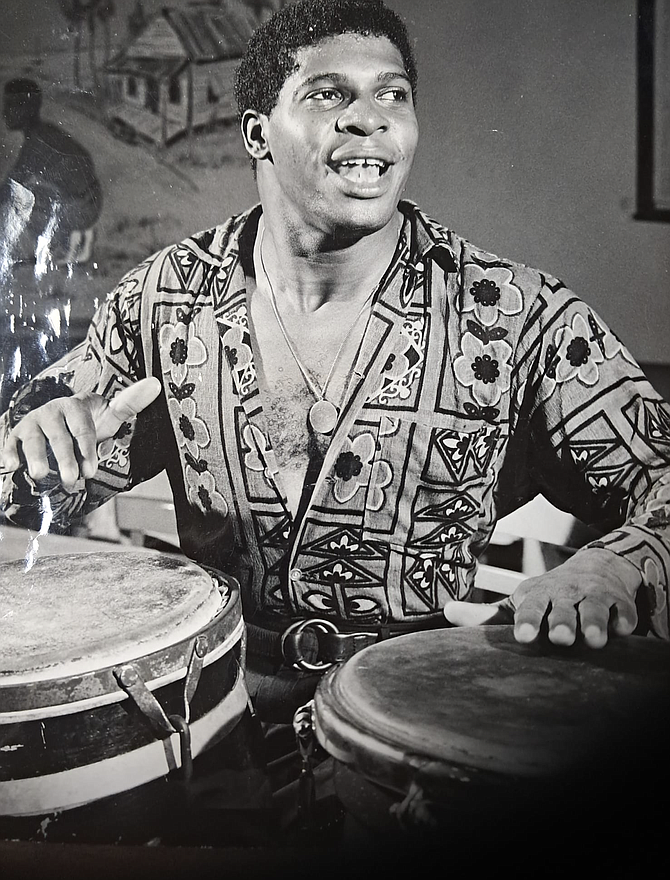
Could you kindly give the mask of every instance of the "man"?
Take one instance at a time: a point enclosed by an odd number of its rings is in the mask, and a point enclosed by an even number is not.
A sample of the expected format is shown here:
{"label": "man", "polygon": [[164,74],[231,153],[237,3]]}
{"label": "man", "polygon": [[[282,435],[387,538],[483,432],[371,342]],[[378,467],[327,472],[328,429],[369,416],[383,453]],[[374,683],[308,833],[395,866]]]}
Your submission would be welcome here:
{"label": "man", "polygon": [[68,350],[69,307],[64,294],[74,266],[85,265],[92,257],[94,230],[102,205],[102,192],[91,157],[84,147],[60,127],[41,119],[42,94],[39,85],[31,79],[17,78],[6,83],[3,92],[3,118],[8,131],[22,132],[24,140],[8,178],[0,189],[0,291],[4,305],[0,335],[0,413],[6,409],[12,393],[43,368]]}
{"label": "man", "polygon": [[[669,412],[606,324],[557,280],[482,251],[401,200],[419,136],[415,111],[416,69],[405,27],[379,0],[298,0],[256,31],[240,68],[237,85],[242,134],[256,173],[261,206],[156,255],[128,274],[96,315],[87,342],[16,395],[7,418],[5,507],[10,518],[35,525],[46,515],[58,523],[167,468],[171,480],[182,547],[191,558],[235,574],[241,584],[250,632],[249,681],[261,717],[282,722],[311,695],[318,676],[282,661],[281,634],[296,621],[325,617],[346,635],[362,631],[385,636],[445,624],[445,612],[453,623],[513,618],[517,640],[531,642],[545,629],[554,643],[603,647],[610,633],[624,636],[638,627],[667,638]],[[559,568],[525,582],[501,609],[467,605],[477,562],[498,518],[540,492],[608,533]]]}

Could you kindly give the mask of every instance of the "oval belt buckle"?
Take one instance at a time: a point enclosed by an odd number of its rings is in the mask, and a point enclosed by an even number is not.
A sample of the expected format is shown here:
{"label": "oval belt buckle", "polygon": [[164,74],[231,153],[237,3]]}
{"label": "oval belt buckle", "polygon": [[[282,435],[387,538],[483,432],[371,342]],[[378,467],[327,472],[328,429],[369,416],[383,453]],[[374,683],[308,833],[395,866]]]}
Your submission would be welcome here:
{"label": "oval belt buckle", "polygon": [[[330,668],[335,664],[331,662],[325,662],[311,663],[299,655],[300,646],[300,636],[307,628],[312,627],[325,633],[329,632],[337,634],[339,631],[336,625],[330,621],[321,619],[306,619],[292,624],[283,632],[281,639],[281,647],[282,655],[287,662],[296,667],[304,671],[313,672],[323,672]],[[298,656],[294,658],[287,656],[286,649],[286,642],[289,636],[295,636],[296,652]]]}

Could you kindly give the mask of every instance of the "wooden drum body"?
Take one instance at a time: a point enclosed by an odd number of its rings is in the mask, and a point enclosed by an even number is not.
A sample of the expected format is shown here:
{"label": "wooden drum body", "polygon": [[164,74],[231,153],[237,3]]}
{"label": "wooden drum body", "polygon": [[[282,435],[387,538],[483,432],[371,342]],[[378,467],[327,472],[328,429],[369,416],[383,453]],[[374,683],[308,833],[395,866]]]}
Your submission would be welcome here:
{"label": "wooden drum body", "polygon": [[[433,630],[404,636],[370,646],[324,677],[316,692],[311,719],[318,742],[336,761],[336,790],[341,801],[358,822],[376,831],[396,833],[400,827],[422,831],[450,829],[461,838],[474,828],[514,826],[515,814],[524,816],[523,824],[592,809],[590,825],[602,814],[602,802],[596,809],[595,798],[606,802],[612,789],[626,800],[625,788],[653,749],[667,770],[668,713],[666,700],[670,691],[670,644],[639,637],[616,639],[599,652],[583,648],[560,649],[547,645],[520,645],[514,639],[511,626]],[[626,803],[625,814],[630,819],[640,808]]]}
{"label": "wooden drum body", "polygon": [[2,636],[0,643],[0,831],[6,836],[35,836],[52,839],[64,838],[141,841],[160,833],[165,802],[174,798],[165,780],[178,777],[181,764],[221,746],[246,712],[247,696],[243,673],[244,630],[238,587],[232,579],[207,572],[192,563],[168,556],[134,552],[122,554],[104,552],[41,558],[29,572],[21,561],[0,565]]}

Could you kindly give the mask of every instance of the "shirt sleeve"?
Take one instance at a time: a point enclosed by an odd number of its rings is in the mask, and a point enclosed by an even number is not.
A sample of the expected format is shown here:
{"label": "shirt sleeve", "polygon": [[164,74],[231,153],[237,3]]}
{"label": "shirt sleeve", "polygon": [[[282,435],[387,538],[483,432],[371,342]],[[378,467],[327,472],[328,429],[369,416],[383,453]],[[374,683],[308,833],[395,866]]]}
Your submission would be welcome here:
{"label": "shirt sleeve", "polygon": [[[86,391],[97,393],[111,399],[124,388],[146,376],[140,333],[140,314],[143,294],[155,256],[127,274],[95,313],[85,341],[34,378],[14,395],[7,412],[0,418],[0,438],[4,441],[8,433],[27,414],[48,401]],[[94,509],[117,493],[161,470],[161,462],[155,459],[145,468],[139,452],[131,467],[131,449],[138,422],[150,420],[152,415],[150,406],[145,412],[121,426],[113,438],[100,442],[98,446],[99,465],[97,473],[89,480],[80,480],[71,491],[66,491],[59,481],[55,467],[43,481],[35,482],[24,467],[3,479],[1,503],[3,512],[9,521],[29,528],[42,529],[51,525],[62,527]]]}
{"label": "shirt sleeve", "polygon": [[659,396],[623,344],[595,312],[553,278],[543,278],[542,288],[527,318],[521,339],[518,363],[523,365],[517,373],[518,426],[527,426],[527,461],[531,479],[551,502],[601,531],[602,538],[586,546],[606,548],[633,563],[640,573],[642,585],[637,602],[650,630],[659,637],[670,638],[667,594],[670,565],[670,408]]}

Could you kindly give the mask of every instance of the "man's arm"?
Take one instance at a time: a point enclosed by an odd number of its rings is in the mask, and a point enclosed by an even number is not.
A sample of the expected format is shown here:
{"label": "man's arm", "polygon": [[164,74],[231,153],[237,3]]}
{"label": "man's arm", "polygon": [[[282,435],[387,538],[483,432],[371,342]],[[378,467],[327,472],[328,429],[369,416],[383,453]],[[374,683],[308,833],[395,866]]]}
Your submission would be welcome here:
{"label": "man's arm", "polygon": [[66,491],[73,489],[78,481],[92,478],[98,470],[98,445],[101,441],[113,438],[124,423],[131,421],[157,397],[161,390],[160,381],[150,376],[131,385],[110,400],[99,394],[88,392],[81,392],[68,397],[57,398],[44,404],[26,415],[8,434],[1,453],[0,470],[13,474],[24,464],[30,477],[36,482],[46,479],[51,471],[48,450],[52,452],[61,482]]}
{"label": "man's arm", "polygon": [[447,603],[446,618],[458,625],[514,621],[517,640],[528,643],[545,630],[552,642],[566,646],[582,640],[591,647],[602,647],[610,634],[629,635],[638,624],[637,608],[643,608],[646,626],[659,637],[669,637],[667,592],[670,567],[670,409],[658,396],[626,349],[592,310],[554,282],[543,291],[542,306],[531,317],[521,345],[534,352],[533,367],[519,371],[517,390],[523,401],[516,430],[528,430],[526,468],[538,489],[553,503],[606,533],[556,569],[523,582],[511,598],[491,606],[472,606],[467,603]]}
{"label": "man's arm", "polygon": [[[39,523],[45,495],[49,500],[49,510],[55,522],[62,525],[98,506],[113,495],[131,486],[130,449],[137,413],[144,411],[160,391],[160,381],[145,375],[140,336],[140,306],[150,264],[150,260],[126,275],[95,315],[86,341],[36,377],[15,395],[8,411],[0,421],[3,469],[11,473],[4,478],[2,507],[10,521],[33,527]],[[136,461],[132,476],[135,482],[142,469]],[[156,473],[161,467],[160,462],[155,462]]]}

